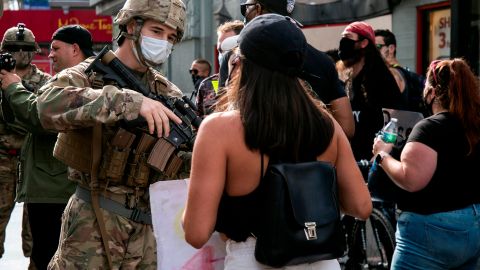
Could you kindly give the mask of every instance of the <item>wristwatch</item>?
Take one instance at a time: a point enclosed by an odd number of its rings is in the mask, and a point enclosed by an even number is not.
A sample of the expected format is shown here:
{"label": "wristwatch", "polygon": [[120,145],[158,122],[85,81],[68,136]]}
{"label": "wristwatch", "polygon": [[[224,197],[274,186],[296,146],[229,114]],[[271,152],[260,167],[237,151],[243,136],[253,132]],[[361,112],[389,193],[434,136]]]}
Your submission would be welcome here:
{"label": "wristwatch", "polygon": [[375,160],[375,162],[380,165],[384,159],[386,155],[387,156],[389,154],[385,153],[387,152],[381,151],[376,155]]}

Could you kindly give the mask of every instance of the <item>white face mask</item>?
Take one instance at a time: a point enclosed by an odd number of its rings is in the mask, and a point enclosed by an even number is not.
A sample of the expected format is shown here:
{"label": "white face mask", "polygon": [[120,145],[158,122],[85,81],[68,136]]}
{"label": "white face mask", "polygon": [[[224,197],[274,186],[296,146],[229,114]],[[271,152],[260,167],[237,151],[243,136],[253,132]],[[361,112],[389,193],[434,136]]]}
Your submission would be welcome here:
{"label": "white face mask", "polygon": [[158,65],[164,63],[167,59],[171,53],[173,46],[174,45],[166,40],[162,40],[142,35],[141,38],[141,48],[143,56],[145,59]]}
{"label": "white face mask", "polygon": [[220,66],[223,60],[223,56],[224,58],[223,53],[220,53],[219,51],[218,56],[218,62]]}

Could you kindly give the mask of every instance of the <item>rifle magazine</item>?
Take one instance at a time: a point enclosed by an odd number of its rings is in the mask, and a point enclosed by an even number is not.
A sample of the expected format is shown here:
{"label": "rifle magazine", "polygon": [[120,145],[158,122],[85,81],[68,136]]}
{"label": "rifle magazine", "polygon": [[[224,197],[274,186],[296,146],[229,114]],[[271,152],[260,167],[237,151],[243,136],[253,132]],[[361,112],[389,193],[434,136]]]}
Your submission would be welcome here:
{"label": "rifle magazine", "polygon": [[157,141],[152,150],[148,158],[147,163],[149,165],[154,169],[159,172],[164,172],[167,164],[176,148],[170,143],[166,140],[162,138]]}

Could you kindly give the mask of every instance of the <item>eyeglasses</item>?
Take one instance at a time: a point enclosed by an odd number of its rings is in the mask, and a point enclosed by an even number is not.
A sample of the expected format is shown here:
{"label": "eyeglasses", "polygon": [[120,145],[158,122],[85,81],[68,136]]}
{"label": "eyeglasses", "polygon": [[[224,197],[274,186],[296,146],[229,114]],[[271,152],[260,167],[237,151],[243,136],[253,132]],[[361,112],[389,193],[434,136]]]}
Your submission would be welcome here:
{"label": "eyeglasses", "polygon": [[242,16],[244,16],[245,18],[246,14],[247,7],[252,6],[258,4],[256,3],[243,3],[245,4],[240,4],[240,8]]}
{"label": "eyeglasses", "polygon": [[197,75],[199,71],[196,69],[189,69],[190,74]]}
{"label": "eyeglasses", "polygon": [[377,49],[381,50],[383,47],[388,46],[385,44],[376,44]]}

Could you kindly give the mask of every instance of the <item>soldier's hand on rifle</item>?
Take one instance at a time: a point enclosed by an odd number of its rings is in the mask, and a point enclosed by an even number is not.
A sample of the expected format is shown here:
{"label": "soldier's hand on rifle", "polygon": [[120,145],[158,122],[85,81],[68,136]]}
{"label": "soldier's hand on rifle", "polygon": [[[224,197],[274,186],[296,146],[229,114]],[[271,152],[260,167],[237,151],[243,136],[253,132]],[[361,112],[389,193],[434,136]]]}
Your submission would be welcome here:
{"label": "soldier's hand on rifle", "polygon": [[21,83],[21,78],[16,74],[2,69],[0,72],[0,77],[1,87],[2,89],[6,89],[10,84],[15,83]]}
{"label": "soldier's hand on rifle", "polygon": [[170,130],[169,119],[179,124],[182,122],[180,118],[175,115],[172,111],[159,102],[154,100],[147,97],[144,97],[140,110],[140,114],[147,122],[150,134],[153,134],[156,128],[158,138],[164,136],[168,137]]}

